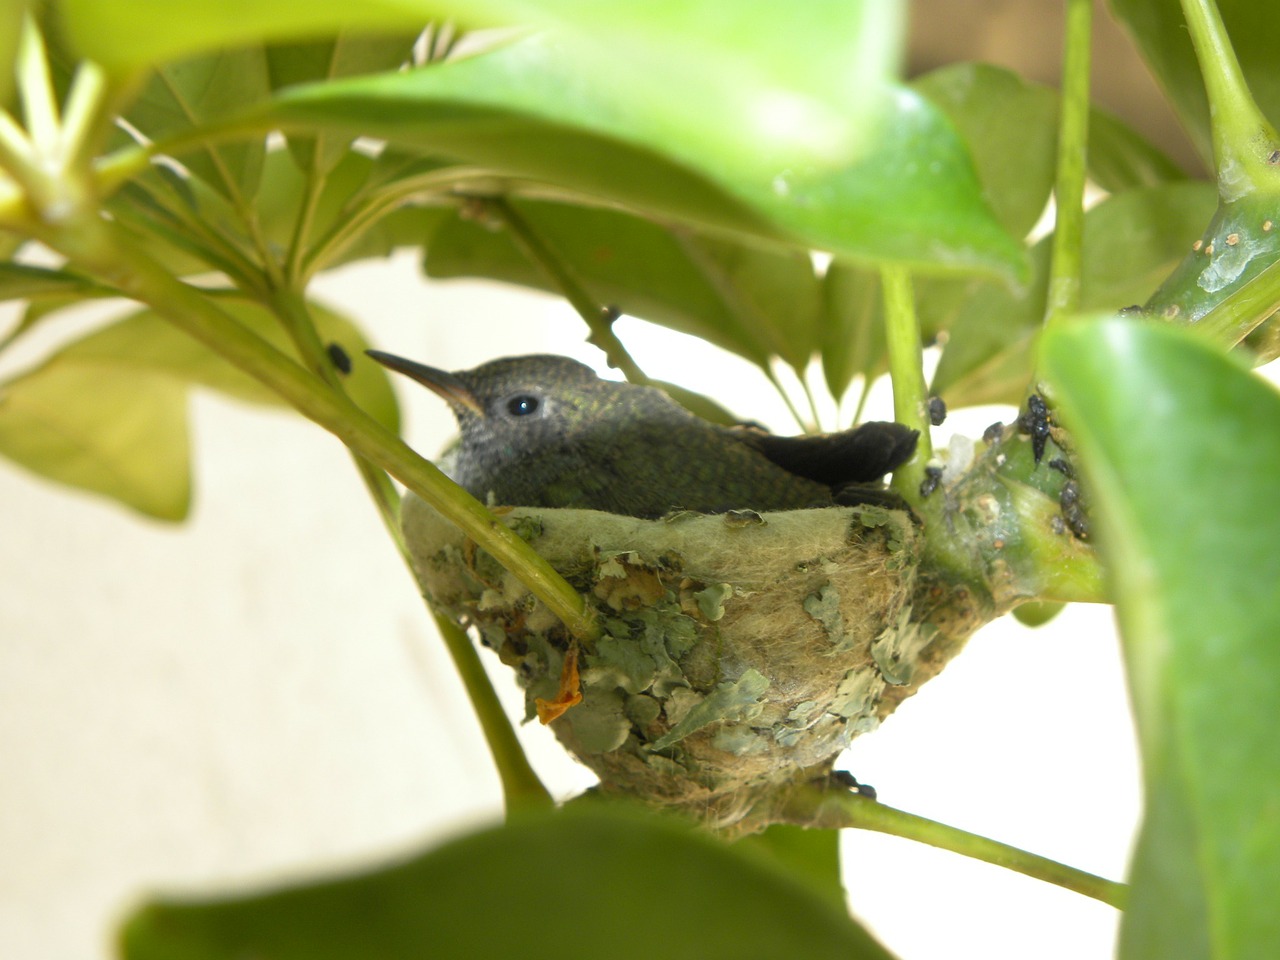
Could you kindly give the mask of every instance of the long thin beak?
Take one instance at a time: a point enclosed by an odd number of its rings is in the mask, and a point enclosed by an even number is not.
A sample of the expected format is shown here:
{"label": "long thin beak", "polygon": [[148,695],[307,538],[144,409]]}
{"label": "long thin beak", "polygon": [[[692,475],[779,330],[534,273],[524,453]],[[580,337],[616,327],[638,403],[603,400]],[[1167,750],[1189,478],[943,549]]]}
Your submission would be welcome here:
{"label": "long thin beak", "polygon": [[427,387],[451,404],[465,408],[481,417],[485,415],[483,406],[467,386],[454,374],[391,354],[375,350],[366,350],[365,354],[389,369],[402,374]]}

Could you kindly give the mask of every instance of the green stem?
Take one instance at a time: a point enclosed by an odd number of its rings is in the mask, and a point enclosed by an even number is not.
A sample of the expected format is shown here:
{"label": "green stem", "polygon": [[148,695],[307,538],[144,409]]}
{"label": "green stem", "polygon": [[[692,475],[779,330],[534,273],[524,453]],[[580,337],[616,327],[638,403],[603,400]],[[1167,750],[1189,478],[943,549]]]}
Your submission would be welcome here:
{"label": "green stem", "polygon": [[772,364],[768,364],[762,367],[767,377],[784,403],[792,417],[795,421],[799,430],[803,433],[813,432],[816,428],[816,422],[813,427],[807,423],[789,393],[785,388]]}
{"label": "green stem", "polygon": [[455,666],[469,694],[500,778],[508,812],[549,806],[553,799],[531,766],[510,722],[498,699],[473,643],[464,630],[447,617],[433,612],[433,616]]}
{"label": "green stem", "polygon": [[486,199],[486,204],[506,226],[525,255],[543,271],[552,284],[578,312],[590,330],[589,341],[604,351],[609,365],[622,371],[629,382],[648,385],[649,379],[630,356],[612,329],[614,315],[595,301],[578,280],[564,261],[513,206],[504,197]]}
{"label": "green stem", "polygon": [[424,194],[442,194],[485,173],[479,168],[453,167],[397,180],[376,192],[361,197],[359,205],[347,211],[320,240],[316,242],[306,256],[301,268],[299,278],[309,278],[339,255],[373,223],[412,197]]}
{"label": "green stem", "polygon": [[1092,0],[1067,0],[1062,88],[1058,133],[1055,189],[1055,228],[1053,236],[1045,320],[1048,325],[1080,310],[1084,212],[1083,203],[1087,164],[1087,149],[1090,102],[1090,69]]}
{"label": "green stem", "polygon": [[809,827],[831,829],[851,828],[871,830],[913,840],[1009,869],[1090,897],[1120,909],[1124,909],[1127,892],[1126,886],[1009,845],[893,808],[845,790],[833,790],[818,784],[806,784],[795,790],[788,799],[786,814],[789,821]]}
{"label": "green stem", "polygon": [[924,467],[933,457],[928,410],[928,394],[923,372],[923,346],[915,313],[911,279],[906,268],[894,265],[881,267],[888,361],[893,390],[895,420],[919,431],[917,449],[911,460],[894,472],[891,486],[913,506],[921,503],[920,486],[925,476]]}
{"label": "green stem", "polygon": [[[305,364],[333,390],[345,394],[345,390],[316,329],[304,298],[293,289],[278,289],[272,299],[275,313],[282,321]],[[352,455],[358,471],[376,506],[383,523],[402,557],[410,567],[409,554],[399,523],[400,497],[387,473],[352,451]]]}
{"label": "green stem", "polygon": [[[551,797],[530,765],[469,637],[452,621],[432,610],[432,615],[477,716],[502,784],[507,810],[512,811],[550,804]],[[336,391],[343,391],[342,383],[319,336],[304,298],[294,290],[279,290],[273,298],[273,305],[307,365]],[[386,528],[411,574],[416,576],[399,521],[400,496],[387,473],[352,450],[352,457]]]}
{"label": "green stem", "polygon": [[1211,131],[1220,198],[1227,203],[1249,193],[1262,183],[1275,183],[1280,170],[1268,159],[1280,145],[1280,139],[1251,95],[1214,0],[1181,0],[1182,9],[1204,79],[1211,122]]}
{"label": "green stem", "polygon": [[87,215],[69,220],[42,238],[76,265],[106,279],[115,288],[147,305],[281,396],[304,416],[331,432],[356,453],[385,470],[459,526],[472,539],[520,579],[576,637],[593,637],[598,629],[583,600],[549,564],[479,502],[446,478],[436,467],[419,456],[398,437],[348,400],[220,310],[198,291],[180,282],[139,250],[111,223]]}

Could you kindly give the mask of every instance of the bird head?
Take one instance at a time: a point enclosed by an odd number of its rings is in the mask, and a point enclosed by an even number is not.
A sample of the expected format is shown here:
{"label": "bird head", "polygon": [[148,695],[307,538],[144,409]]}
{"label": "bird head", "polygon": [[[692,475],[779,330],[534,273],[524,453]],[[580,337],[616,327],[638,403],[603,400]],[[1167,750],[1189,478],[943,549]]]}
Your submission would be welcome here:
{"label": "bird head", "polygon": [[368,355],[383,365],[422,384],[446,400],[457,419],[462,436],[462,456],[484,463],[510,462],[515,457],[571,436],[609,405],[611,383],[599,379],[588,366],[566,357],[551,355],[534,355],[497,359],[467,371],[449,372],[372,349]]}

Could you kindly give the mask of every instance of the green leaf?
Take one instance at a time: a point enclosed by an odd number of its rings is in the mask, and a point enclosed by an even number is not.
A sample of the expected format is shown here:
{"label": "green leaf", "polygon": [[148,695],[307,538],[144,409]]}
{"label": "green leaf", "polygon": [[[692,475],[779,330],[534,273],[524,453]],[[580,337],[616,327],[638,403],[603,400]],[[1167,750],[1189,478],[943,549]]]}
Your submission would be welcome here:
{"label": "green leaf", "polygon": [[175,522],[186,517],[190,501],[190,474],[185,387],[164,376],[146,375],[112,364],[61,356],[30,373],[0,385],[0,454],[47,479],[110,497],[146,515]]}
{"label": "green leaf", "polygon": [[[914,80],[912,86],[940,107],[959,130],[974,157],[984,197],[1004,227],[1016,237],[1024,237],[1042,216],[1054,185],[1059,99],[1057,90],[1025,80],[1011,71],[981,63],[960,63],[941,68]],[[1093,181],[1112,193],[1184,177],[1171,160],[1121,121],[1096,109],[1090,115],[1088,171]]]}
{"label": "green leaf", "polygon": [[823,279],[823,317],[820,325],[821,353],[825,380],[834,398],[842,397],[855,376],[862,375],[868,382],[887,368],[887,360],[879,276],[876,272],[841,261],[833,261]]}
{"label": "green leaf", "polygon": [[[765,367],[772,354],[802,367],[815,347],[819,286],[809,255],[793,249],[749,245],[668,228],[619,211],[531,201],[512,201],[517,211],[564,263],[598,303],[617,307],[620,311],[707,340]],[[427,242],[426,273],[432,277],[480,276],[555,291],[545,274],[522,253],[509,234],[458,214],[444,221]]]}
{"label": "green leaf", "polygon": [[[150,140],[158,140],[190,132],[211,119],[264,99],[270,91],[265,53],[261,47],[230,51],[225,50],[158,68],[124,117]],[[200,145],[179,155],[186,169],[238,205],[248,204],[256,194],[266,142],[259,138],[248,141]],[[186,10],[178,17],[171,10],[161,17],[167,25],[186,19]]]}
{"label": "green leaf", "polygon": [[[778,141],[741,122],[740,111],[720,110],[696,83],[677,90],[662,85],[663,70],[636,84],[632,71],[618,71],[618,52],[543,33],[469,59],[434,64],[412,71],[291,89],[247,119],[367,134],[437,157],[469,164],[514,182],[481,181],[481,189],[516,190],[529,180],[554,187],[577,202],[620,204],[655,219],[742,231],[807,247],[818,247],[866,261],[897,261],[927,269],[1012,275],[1022,267],[1022,249],[996,223],[983,203],[966,149],[937,109],[909,90],[893,92],[863,142],[836,155],[804,142]],[[750,91],[758,107],[777,91],[758,86]]]}
{"label": "green leaf", "polygon": [[[59,354],[59,358],[113,365],[144,374],[163,374],[185,384],[198,384],[249,402],[276,405],[283,404],[279,397],[152,311],[143,309],[70,345]],[[357,362],[343,383],[354,402],[389,428],[399,431],[398,408],[385,371],[376,364]],[[294,354],[289,339],[277,320],[264,307],[222,297],[217,305],[250,330],[286,353]],[[308,306],[322,341],[338,343],[350,357],[359,358],[368,344],[362,333],[346,318],[314,302]]]}
{"label": "green leaf", "polygon": [[[396,69],[410,59],[416,34],[370,37],[344,33],[333,39],[284,43],[269,47],[266,52],[268,73],[272,89],[319,80],[326,80]],[[290,153],[301,169],[325,175],[346,155],[351,140],[345,137],[289,135],[287,141]]]}
{"label": "green leaf", "polygon": [[768,157],[778,143],[785,152],[802,143],[820,152],[845,152],[875,109],[881,83],[897,61],[902,20],[900,3],[862,0],[820,0],[780,7],[711,0],[693,4],[655,4],[634,0],[601,4],[586,0],[382,0],[352,5],[344,0],[281,0],[268,4],[231,0],[186,0],[179,18],[160,0],[63,0],[60,8],[71,42],[85,55],[120,73],[189,55],[255,43],[323,37],[337,32],[382,33],[420,29],[428,20],[451,21],[465,28],[504,25],[554,29],[564,35],[573,34],[605,52],[610,67],[626,63],[626,85],[637,86],[629,78],[641,76],[658,97],[670,100],[666,114],[698,139],[703,110],[742,130],[752,149],[740,158],[747,164]]}
{"label": "green leaf", "polygon": [[[1208,105],[1198,64],[1179,4],[1166,0],[1111,0],[1112,9],[1134,38],[1148,65],[1160,83],[1206,161],[1212,160]],[[1280,117],[1280,73],[1275,68],[1276,51],[1280,46],[1280,11],[1275,4],[1253,0],[1217,0],[1217,5],[1253,96],[1264,113],[1274,121]]]}
{"label": "green leaf", "polygon": [[1025,236],[1042,215],[1053,186],[1056,143],[1057,93],[1044,86],[1027,82],[1011,71],[976,63],[962,63],[945,67],[912,81],[912,86],[942,109],[959,130],[972,152],[985,198],[1002,225],[1017,238]]}
{"label": "green leaf", "polygon": [[1124,122],[1100,109],[1091,110],[1088,149],[1088,174],[1091,180],[1104,190],[1114,193],[1155,185],[1168,181],[1186,179],[1186,173],[1170,158]]}
{"label": "green leaf", "polygon": [[840,910],[846,910],[846,895],[840,871],[839,830],[812,829],[786,824],[773,824],[762,832],[745,836],[736,842],[737,846],[761,855],[787,869]]}
{"label": "green leaf", "polygon": [[[1113,195],[1085,213],[1082,300],[1084,310],[1117,309],[1143,301],[1186,253],[1217,205],[1214,185],[1199,181],[1173,181],[1160,186]],[[954,408],[981,403],[1020,403],[1033,371],[1032,345],[1043,324],[1048,262],[1052,240],[1049,236],[1032,249],[1033,281],[1021,295],[989,284],[974,292],[948,321],[949,337],[930,388]]]}
{"label": "green leaf", "polygon": [[1081,456],[1117,607],[1143,756],[1146,812],[1131,872],[1132,890],[1121,933],[1121,958],[1211,957],[1227,960],[1280,955],[1280,915],[1274,904],[1280,881],[1280,767],[1280,608],[1275,585],[1280,582],[1280,500],[1275,495],[1275,477],[1280,474],[1280,394],[1183,328],[1110,319],[1055,328],[1045,335],[1042,367]]}
{"label": "green leaf", "polygon": [[697,960],[718,956],[885,958],[889,955],[841,911],[784,872],[688,828],[611,806],[583,805],[550,815],[532,816],[455,841],[399,864],[359,875],[260,894],[196,902],[161,901],[144,907],[126,922],[122,938],[124,960],[218,960],[254,956],[283,960],[394,960],[429,957],[433,960],[521,957],[582,958]]}

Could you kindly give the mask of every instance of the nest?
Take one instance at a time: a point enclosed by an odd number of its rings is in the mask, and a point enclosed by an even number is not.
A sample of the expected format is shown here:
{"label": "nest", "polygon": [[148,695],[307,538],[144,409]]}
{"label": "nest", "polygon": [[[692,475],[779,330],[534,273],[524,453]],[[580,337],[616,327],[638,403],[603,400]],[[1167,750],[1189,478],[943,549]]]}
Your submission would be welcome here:
{"label": "nest", "polygon": [[401,520],[422,587],[436,608],[471,626],[518,676],[532,719],[537,701],[555,698],[563,683],[566,656],[577,657],[582,700],[550,723],[560,741],[599,776],[603,788],[690,811],[721,827],[748,817],[759,800],[786,783],[828,773],[835,758],[855,736],[875,728],[900,697],[885,696],[886,690],[909,684],[929,636],[909,615],[920,543],[909,513],[872,505],[767,513],[681,514],[655,521],[586,510],[512,509],[501,518],[544,557],[594,606],[602,628],[595,640],[575,641],[527,588],[423,501],[409,494]]}

